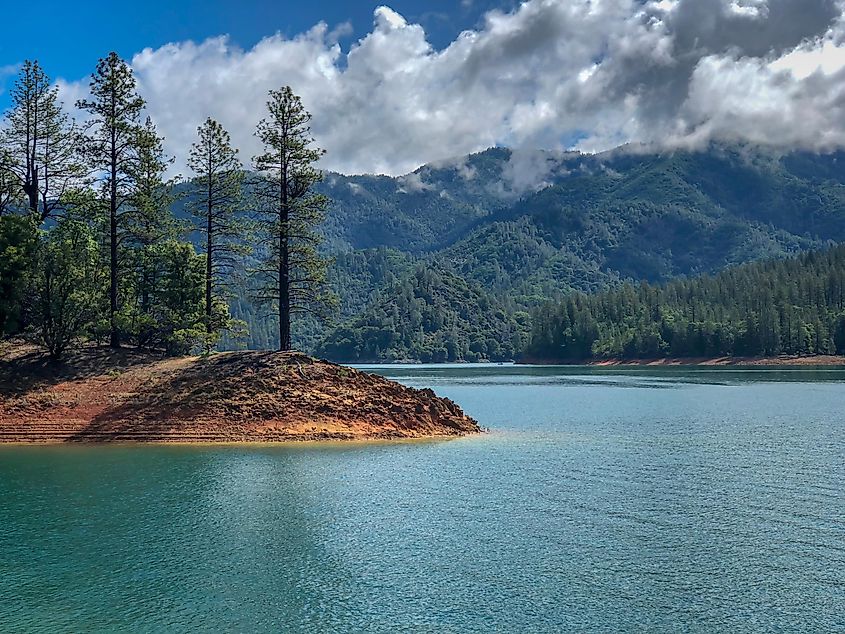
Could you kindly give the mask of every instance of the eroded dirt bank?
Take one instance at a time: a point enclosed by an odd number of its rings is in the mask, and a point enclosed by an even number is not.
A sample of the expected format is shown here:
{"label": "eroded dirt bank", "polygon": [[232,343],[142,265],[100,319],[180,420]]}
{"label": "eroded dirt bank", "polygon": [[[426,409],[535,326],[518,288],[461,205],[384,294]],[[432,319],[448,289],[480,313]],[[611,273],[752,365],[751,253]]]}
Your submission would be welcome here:
{"label": "eroded dirt bank", "polygon": [[307,357],[302,353],[252,352],[221,353],[207,358],[164,359],[133,351],[90,348],[72,353],[64,363],[51,363],[42,354],[26,349],[6,350],[0,361],[0,442],[40,443],[53,442],[269,442],[330,439],[349,440],[462,436],[480,431],[479,425],[450,400],[436,396],[431,390],[415,390],[378,376]]}

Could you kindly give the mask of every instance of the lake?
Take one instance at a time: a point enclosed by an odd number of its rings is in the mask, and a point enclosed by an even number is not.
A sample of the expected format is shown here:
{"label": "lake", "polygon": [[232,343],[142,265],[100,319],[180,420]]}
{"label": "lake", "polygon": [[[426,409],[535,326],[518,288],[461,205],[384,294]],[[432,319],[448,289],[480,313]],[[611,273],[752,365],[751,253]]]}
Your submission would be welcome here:
{"label": "lake", "polygon": [[282,446],[77,446],[0,448],[0,631],[497,632],[625,631],[828,632],[845,630],[845,370],[645,368],[630,370],[496,366],[383,366],[370,368],[415,387],[428,387],[454,400],[491,431],[483,436],[450,441]]}

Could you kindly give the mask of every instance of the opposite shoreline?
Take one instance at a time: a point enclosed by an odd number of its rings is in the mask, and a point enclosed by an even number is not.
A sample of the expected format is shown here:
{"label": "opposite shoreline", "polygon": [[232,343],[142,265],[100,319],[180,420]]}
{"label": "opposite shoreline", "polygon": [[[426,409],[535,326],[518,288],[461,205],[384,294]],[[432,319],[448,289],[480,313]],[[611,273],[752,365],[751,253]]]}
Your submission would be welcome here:
{"label": "opposite shoreline", "polygon": [[674,358],[626,359],[553,360],[527,358],[517,361],[517,365],[522,365],[616,367],[670,367],[674,366],[743,367],[811,367],[815,368],[832,367],[845,367],[845,356],[837,355],[817,355],[813,356],[747,357],[704,357]]}

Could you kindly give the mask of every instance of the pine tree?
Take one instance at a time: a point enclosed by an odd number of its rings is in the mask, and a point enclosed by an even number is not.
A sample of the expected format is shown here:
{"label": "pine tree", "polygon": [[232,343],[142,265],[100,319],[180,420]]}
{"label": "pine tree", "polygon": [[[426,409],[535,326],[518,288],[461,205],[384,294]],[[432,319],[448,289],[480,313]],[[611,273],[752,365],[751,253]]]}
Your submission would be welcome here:
{"label": "pine tree", "polygon": [[193,144],[188,159],[188,164],[195,176],[191,182],[190,197],[187,209],[197,220],[195,228],[204,237],[205,265],[205,307],[206,351],[210,350],[220,330],[228,328],[230,324],[222,322],[218,318],[224,308],[228,312],[223,297],[226,293],[239,255],[243,255],[247,251],[245,237],[246,225],[241,215],[243,206],[243,189],[245,174],[236,150],[231,145],[229,133],[215,120],[208,118],[198,129],[198,141]]}
{"label": "pine tree", "polygon": [[26,60],[10,94],[12,105],[5,117],[6,123],[2,136],[3,155],[2,168],[6,175],[0,175],[0,189],[4,182],[14,178],[24,195],[26,207],[43,221],[61,209],[65,192],[82,182],[85,175],[85,168],[79,156],[80,133],[75,124],[63,110],[58,98],[58,90],[37,61]]}
{"label": "pine tree", "polygon": [[98,245],[90,226],[77,220],[63,218],[48,234],[41,248],[40,260],[34,286],[35,301],[34,320],[38,339],[47,349],[52,358],[60,358],[68,347],[86,334],[95,319],[98,296],[101,287],[98,283]]}
{"label": "pine tree", "polygon": [[101,182],[103,195],[108,208],[109,222],[109,257],[110,285],[109,290],[110,346],[120,347],[120,333],[116,317],[119,310],[119,234],[121,217],[132,195],[131,166],[136,157],[135,146],[138,136],[140,115],[146,102],[136,93],[136,83],[130,67],[113,51],[105,58],[100,59],[90,82],[91,100],[79,100],[76,106],[92,114],[85,151],[92,168],[104,174]]}
{"label": "pine tree", "polygon": [[12,164],[9,153],[0,148],[0,217],[12,213],[19,205],[19,189],[18,181],[9,168]]}
{"label": "pine tree", "polygon": [[155,341],[158,327],[153,311],[153,306],[160,276],[160,247],[165,241],[177,238],[178,227],[170,208],[175,199],[174,190],[175,180],[167,178],[166,174],[173,160],[164,154],[163,141],[149,117],[142,126],[137,130],[134,145],[134,160],[128,163],[127,174],[131,183],[132,192],[122,217],[124,242],[133,249],[124,258],[134,271],[132,290],[133,300],[127,317],[138,346],[143,347]]}
{"label": "pine tree", "polygon": [[131,185],[131,191],[124,214],[125,231],[130,239],[140,245],[149,245],[159,240],[175,235],[175,220],[171,211],[171,207],[176,197],[174,193],[175,179],[167,178],[167,172],[173,162],[173,158],[166,156],[163,147],[163,138],[159,136],[152,120],[148,117],[142,126],[137,128],[133,144],[133,155],[126,168],[127,180]]}
{"label": "pine tree", "polygon": [[287,86],[277,91],[271,90],[267,104],[269,116],[258,123],[256,135],[264,145],[264,153],[254,158],[254,168],[261,175],[255,186],[260,224],[264,237],[265,259],[257,272],[260,277],[259,301],[274,302],[277,306],[279,322],[279,350],[291,350],[291,315],[306,313],[322,316],[325,309],[333,304],[333,298],[326,286],[326,260],[317,251],[323,237],[314,229],[323,219],[328,200],[325,196],[315,193],[312,187],[322,180],[322,174],[313,166],[325,152],[313,147],[310,126],[311,115],[304,108],[299,97]]}
{"label": "pine tree", "polygon": [[31,279],[36,269],[36,258],[38,250],[38,230],[34,217],[14,214],[0,216],[0,336],[9,333],[18,333],[22,328],[20,321],[24,299],[28,292]]}
{"label": "pine tree", "polygon": [[189,243],[173,240],[160,245],[158,262],[161,266],[161,279],[156,295],[155,311],[159,329],[160,343],[168,355],[182,355],[187,354],[203,343],[205,331],[203,303],[204,295],[204,258],[196,254],[193,246]]}

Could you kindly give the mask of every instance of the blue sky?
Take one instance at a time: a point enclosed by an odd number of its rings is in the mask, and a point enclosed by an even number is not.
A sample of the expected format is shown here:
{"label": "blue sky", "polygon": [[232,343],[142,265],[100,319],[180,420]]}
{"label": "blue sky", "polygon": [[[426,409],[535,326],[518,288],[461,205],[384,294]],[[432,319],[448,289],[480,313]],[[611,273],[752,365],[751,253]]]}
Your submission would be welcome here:
{"label": "blue sky", "polygon": [[[90,75],[98,59],[113,49],[127,59],[145,47],[156,48],[167,43],[188,40],[200,41],[213,36],[229,34],[234,44],[244,48],[251,47],[262,38],[278,32],[290,37],[305,31],[322,20],[331,28],[348,21],[352,26],[352,33],[340,40],[344,49],[371,30],[374,9],[385,2],[329,0],[287,2],[279,0],[145,0],[139,2],[79,2],[42,0],[34,14],[25,9],[4,12],[3,34],[0,40],[0,69],[5,69],[0,85],[8,89],[11,68],[27,58],[39,60],[51,76],[74,80]],[[511,9],[517,0],[397,0],[388,4],[408,19],[425,27],[429,41],[438,49],[447,46],[461,30],[478,26],[483,14],[492,8]],[[0,106],[6,106],[4,96],[0,95]]]}

